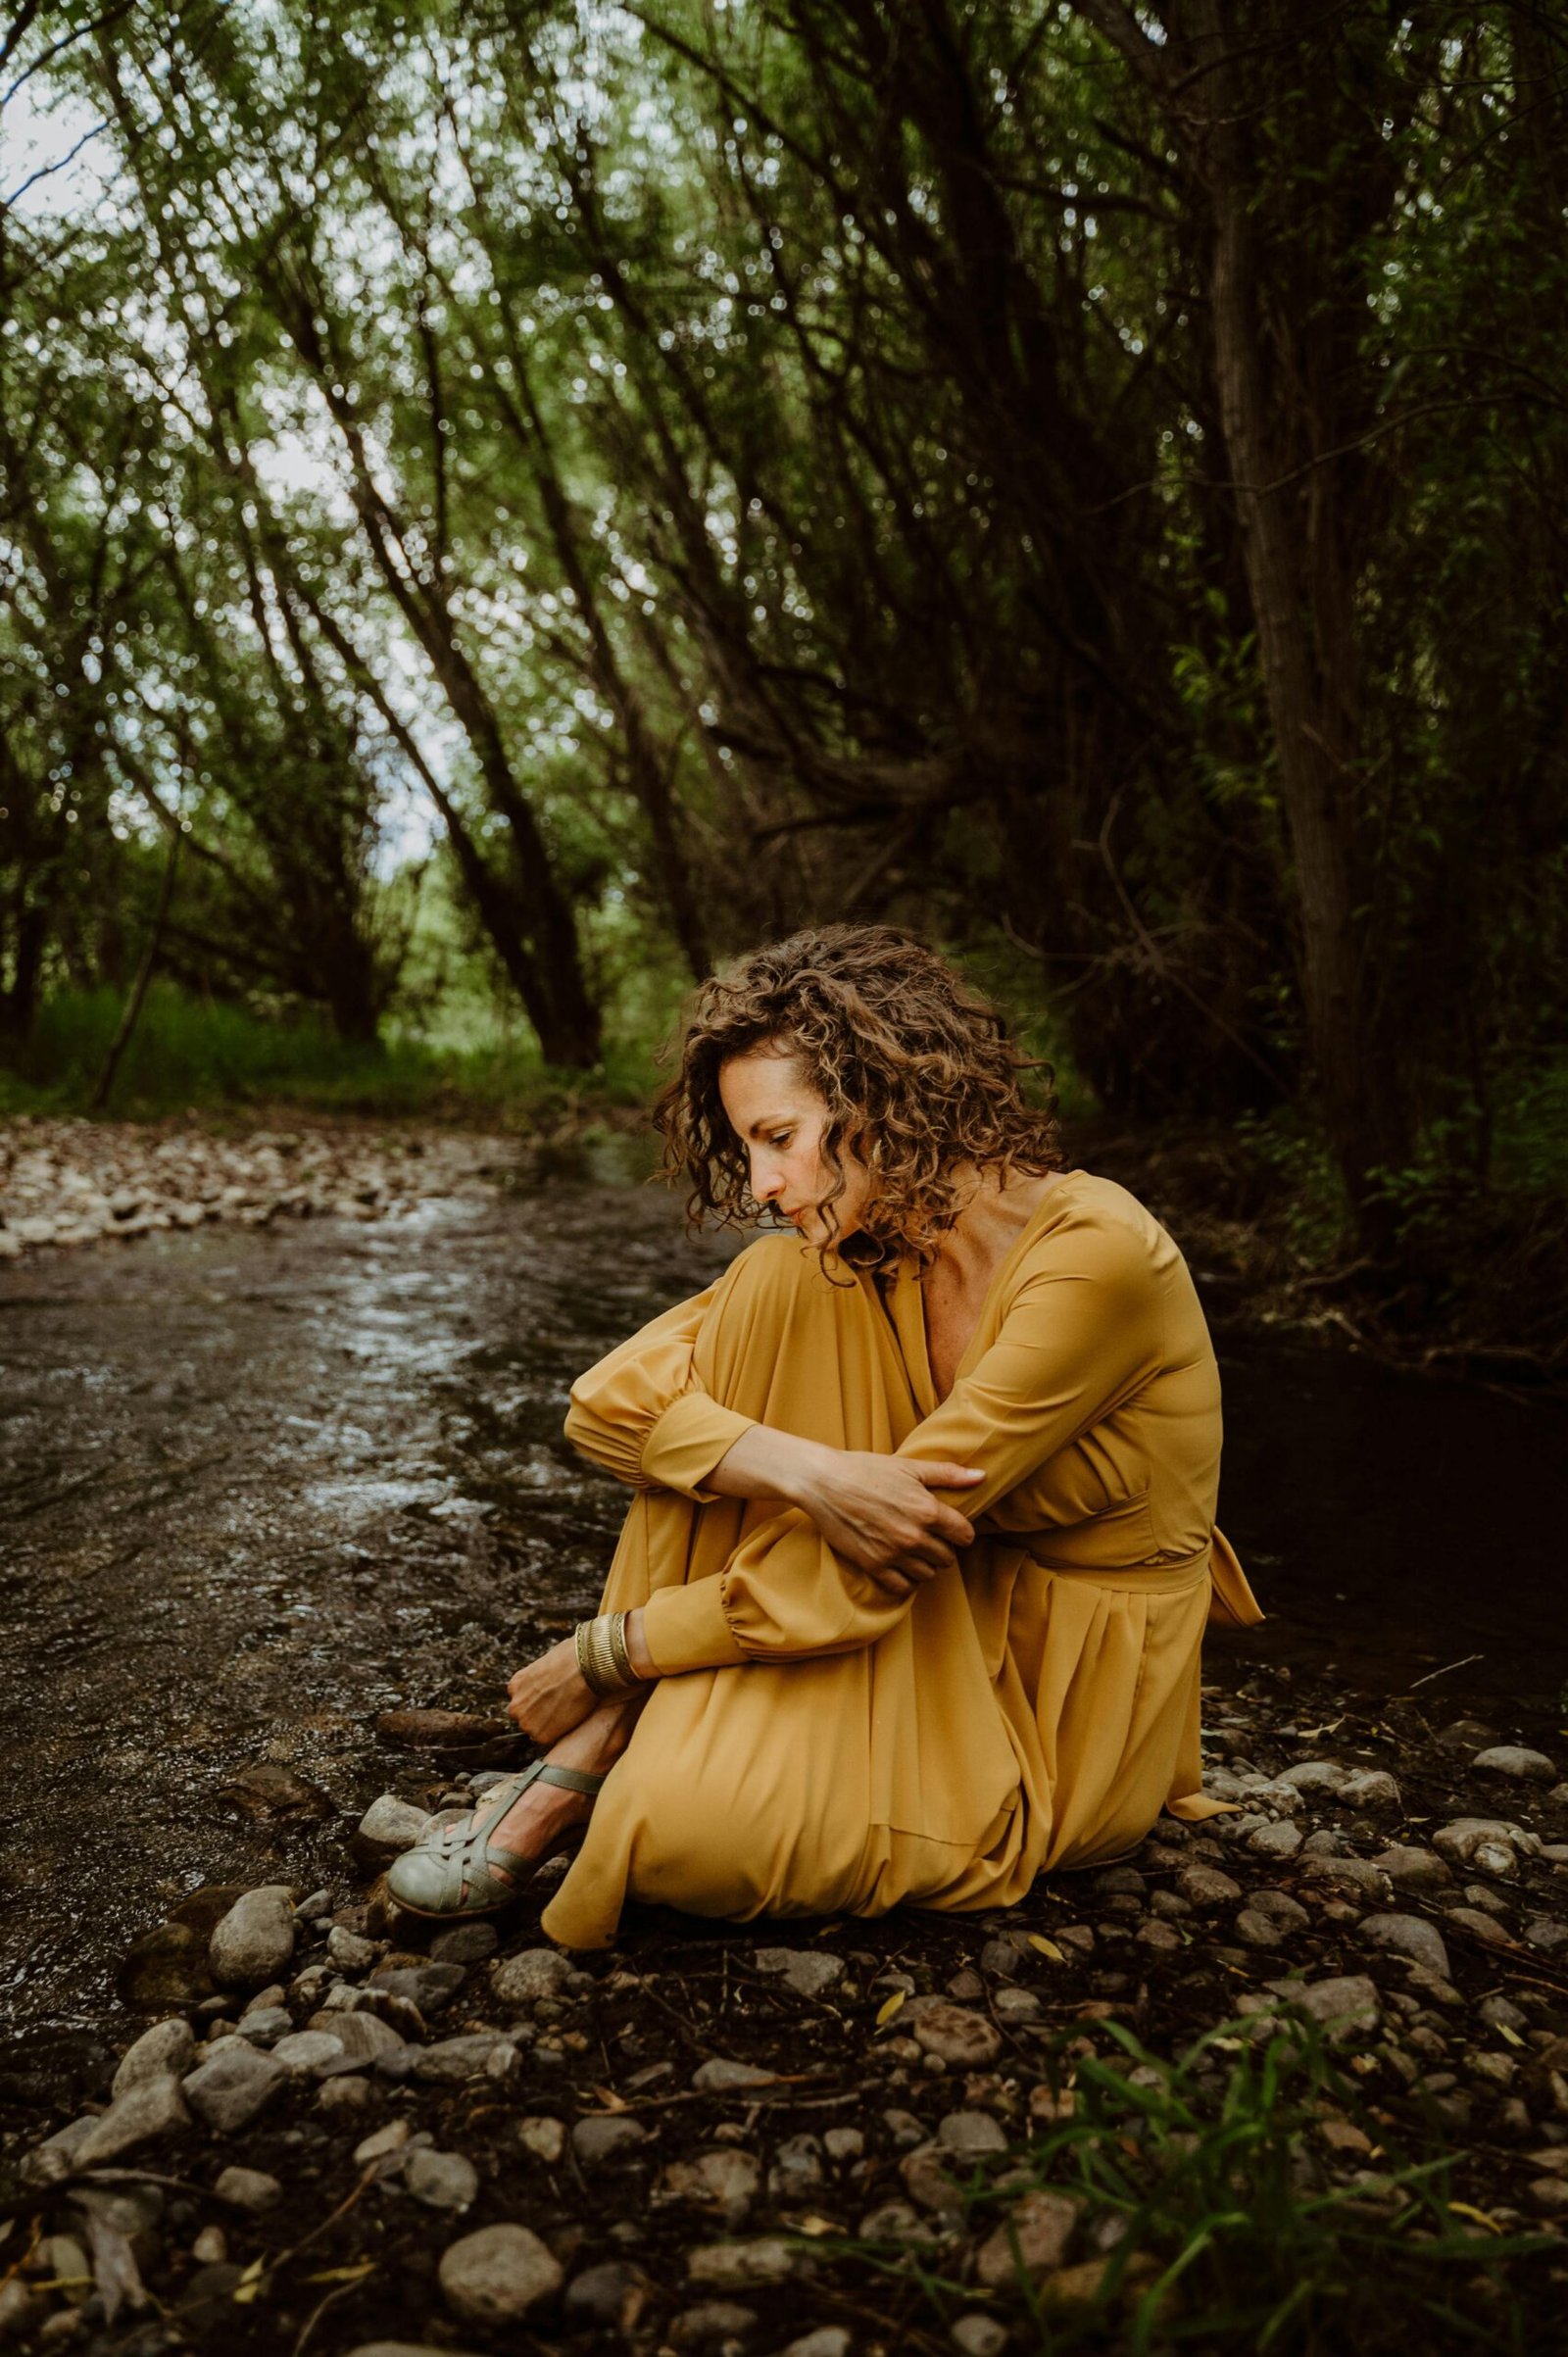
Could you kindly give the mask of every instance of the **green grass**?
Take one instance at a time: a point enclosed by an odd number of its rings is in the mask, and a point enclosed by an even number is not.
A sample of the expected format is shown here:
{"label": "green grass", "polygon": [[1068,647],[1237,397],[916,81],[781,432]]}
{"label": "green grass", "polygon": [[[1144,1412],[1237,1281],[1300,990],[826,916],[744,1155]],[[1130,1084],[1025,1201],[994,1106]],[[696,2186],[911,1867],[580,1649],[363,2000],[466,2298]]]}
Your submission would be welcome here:
{"label": "green grass", "polygon": [[[378,1047],[353,1047],[341,1041],[324,1021],[309,1014],[260,1014],[234,1005],[197,999],[171,984],[154,983],[119,1070],[106,1114],[118,1118],[154,1118],[178,1111],[284,1103],[306,1109],[384,1117],[469,1118],[531,1127],[576,1117],[587,1108],[644,1103],[654,1081],[651,1052],[639,1046],[613,1051],[592,1074],[562,1074],[545,1065],[530,1038],[497,1031],[466,1046],[436,1047],[395,1031]],[[119,992],[60,992],[44,1003],[24,1050],[0,1071],[0,1115],[84,1113],[111,1048],[122,1004]]]}
{"label": "green grass", "polygon": [[[992,2233],[1023,2190],[1045,2186],[1081,2202],[1082,2259],[1108,2242],[1098,2282],[1035,2285],[1014,2259],[1016,2285],[997,2303],[1003,2313],[1027,2316],[1042,2352],[1112,2350],[1140,2357],[1190,2349],[1211,2357],[1409,2357],[1469,2349],[1526,2357],[1542,2348],[1545,2319],[1568,2303],[1568,2243],[1555,2234],[1493,2231],[1480,2205],[1455,2192],[1459,2161],[1434,2123],[1397,2141],[1308,2023],[1260,2027],[1256,2020],[1224,2025],[1167,2063],[1115,2023],[1105,2027],[1115,2052],[1072,2058],[1060,2040],[1048,2065],[1054,2086],[1072,2090],[1073,2112],[1017,2151],[977,2168],[964,2196],[970,2232]],[[856,2244],[843,2252],[916,2276],[945,2324],[977,2302],[976,2288],[944,2279],[929,2257],[890,2260]],[[1316,2127],[1330,2115],[1361,2128],[1375,2150],[1351,2182],[1340,2162],[1333,2176]],[[1010,2180],[1004,2194],[989,2181],[998,2173]]]}

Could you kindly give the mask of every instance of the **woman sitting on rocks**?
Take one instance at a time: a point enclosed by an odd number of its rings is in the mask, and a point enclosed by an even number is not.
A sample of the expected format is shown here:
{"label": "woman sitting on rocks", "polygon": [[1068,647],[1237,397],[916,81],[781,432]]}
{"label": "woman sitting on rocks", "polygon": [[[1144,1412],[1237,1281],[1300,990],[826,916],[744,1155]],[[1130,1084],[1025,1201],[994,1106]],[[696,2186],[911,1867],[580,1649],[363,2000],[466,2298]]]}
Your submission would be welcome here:
{"label": "woman sitting on rocks", "polygon": [[1041,1872],[1111,1859],[1139,1843],[1163,1807],[1192,1822],[1220,1807],[1200,1792],[1200,1647],[1207,1617],[1260,1617],[1236,1559],[1213,1524],[1222,1424],[1216,1361],[1186,1263],[1162,1226],[1119,1185],[1062,1165],[1055,1121],[1024,1101],[1003,1021],[936,954],[892,929],[834,925],[764,948],[702,989],[657,1115],[669,1174],[690,1184],[693,1216],[786,1225],[745,1248],[716,1284],[646,1326],[574,1385],[566,1430],[574,1446],[636,1489],[597,1617],[511,1678],[511,1716],[548,1754],[432,1831],[390,1870],[394,1897],[427,1916],[486,1914],[512,1901],[544,1858],[576,1850],[541,1924],[571,1948],[609,1945],[628,1895],[725,1920],[797,1913],[879,1914],[900,1901],[959,1911],[1019,1901]]}

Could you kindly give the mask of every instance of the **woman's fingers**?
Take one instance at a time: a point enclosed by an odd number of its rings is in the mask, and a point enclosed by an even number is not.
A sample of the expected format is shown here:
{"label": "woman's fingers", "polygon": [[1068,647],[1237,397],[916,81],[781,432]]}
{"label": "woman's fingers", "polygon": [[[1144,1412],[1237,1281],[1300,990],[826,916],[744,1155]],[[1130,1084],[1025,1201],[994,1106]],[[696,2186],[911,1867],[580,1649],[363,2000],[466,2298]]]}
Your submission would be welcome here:
{"label": "woman's fingers", "polygon": [[906,1458],[902,1460],[928,1488],[968,1488],[985,1479],[983,1468],[962,1466],[951,1461],[927,1461]]}

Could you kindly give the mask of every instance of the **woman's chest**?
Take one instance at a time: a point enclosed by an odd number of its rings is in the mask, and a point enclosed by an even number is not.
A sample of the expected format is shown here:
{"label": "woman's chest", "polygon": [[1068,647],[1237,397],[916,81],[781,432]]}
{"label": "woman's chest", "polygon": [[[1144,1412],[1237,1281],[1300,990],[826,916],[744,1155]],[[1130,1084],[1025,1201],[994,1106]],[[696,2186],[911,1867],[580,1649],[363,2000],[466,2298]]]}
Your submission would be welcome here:
{"label": "woman's chest", "polygon": [[940,1403],[952,1390],[961,1364],[976,1335],[986,1306],[989,1284],[964,1284],[948,1274],[940,1262],[927,1272],[920,1286],[926,1355],[936,1400]]}

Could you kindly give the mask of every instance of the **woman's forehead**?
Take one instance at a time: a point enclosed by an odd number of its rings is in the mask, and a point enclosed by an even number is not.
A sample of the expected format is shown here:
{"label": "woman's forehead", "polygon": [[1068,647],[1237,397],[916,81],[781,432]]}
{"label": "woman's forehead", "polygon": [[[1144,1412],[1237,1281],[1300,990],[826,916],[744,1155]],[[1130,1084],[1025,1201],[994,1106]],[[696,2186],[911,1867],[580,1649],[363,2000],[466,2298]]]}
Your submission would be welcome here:
{"label": "woman's forehead", "polygon": [[719,1070],[719,1090],[726,1107],[739,1128],[749,1128],[755,1121],[821,1105],[820,1094],[809,1081],[798,1053],[789,1047],[769,1045],[727,1059]]}

